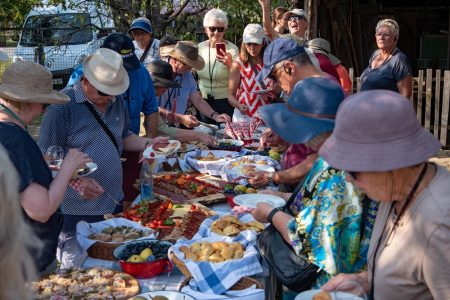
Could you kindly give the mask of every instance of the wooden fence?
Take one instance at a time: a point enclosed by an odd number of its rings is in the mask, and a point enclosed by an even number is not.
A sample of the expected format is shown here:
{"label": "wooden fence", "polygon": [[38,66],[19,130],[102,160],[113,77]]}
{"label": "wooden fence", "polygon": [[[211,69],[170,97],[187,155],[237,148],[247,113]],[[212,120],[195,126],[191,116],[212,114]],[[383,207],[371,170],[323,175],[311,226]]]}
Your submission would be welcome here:
{"label": "wooden fence", "polygon": [[[450,92],[450,69],[443,72],[440,70],[433,71],[431,68],[426,70],[419,70],[417,77],[413,77],[413,92],[411,100],[417,112],[417,116],[423,127],[430,131],[435,137],[439,139],[444,148],[450,149],[449,118]],[[352,79],[353,77],[356,84],[356,88],[351,89],[356,92],[360,90],[360,78],[353,76],[353,69],[348,70]]]}

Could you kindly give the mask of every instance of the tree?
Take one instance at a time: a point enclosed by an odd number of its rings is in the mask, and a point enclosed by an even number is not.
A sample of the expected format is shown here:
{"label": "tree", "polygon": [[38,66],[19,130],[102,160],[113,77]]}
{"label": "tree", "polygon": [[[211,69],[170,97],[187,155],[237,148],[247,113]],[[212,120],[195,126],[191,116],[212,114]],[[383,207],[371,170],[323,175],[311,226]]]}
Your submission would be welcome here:
{"label": "tree", "polygon": [[0,23],[2,27],[17,27],[22,26],[26,16],[33,6],[37,6],[41,5],[41,0],[2,0],[0,3]]}

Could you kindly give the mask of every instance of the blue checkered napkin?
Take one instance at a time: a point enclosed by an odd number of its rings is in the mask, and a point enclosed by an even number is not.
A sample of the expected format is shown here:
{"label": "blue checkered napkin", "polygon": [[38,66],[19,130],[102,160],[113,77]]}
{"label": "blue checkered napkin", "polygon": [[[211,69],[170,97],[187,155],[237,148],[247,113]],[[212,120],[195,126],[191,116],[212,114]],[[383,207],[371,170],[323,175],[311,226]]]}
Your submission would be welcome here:
{"label": "blue checkered napkin", "polygon": [[[198,231],[192,239],[199,239],[208,237],[212,236],[213,237],[224,237],[223,235],[219,235],[211,231],[211,227],[212,223],[220,217],[219,215],[214,215],[204,220],[201,224]],[[253,247],[256,243],[256,239],[257,235],[254,231],[250,230],[245,230],[235,237],[233,237],[233,240],[242,244],[246,243],[248,245]],[[238,218],[241,222],[246,223],[252,221],[256,221],[251,214],[247,213],[242,215]]]}
{"label": "blue checkered napkin", "polygon": [[[259,253],[254,246],[249,246],[247,242],[238,236],[237,239],[228,237],[211,236],[207,238],[180,241],[170,248],[168,252],[173,252],[186,266],[190,272],[193,278],[197,283],[199,291],[206,293],[221,294],[225,292],[243,277],[258,274],[263,271],[259,260]],[[240,259],[235,259],[220,263],[200,262],[195,262],[191,260],[186,260],[183,253],[179,250],[181,246],[189,246],[196,242],[207,242],[224,241],[230,243],[239,241],[246,249],[244,253],[244,257]]]}

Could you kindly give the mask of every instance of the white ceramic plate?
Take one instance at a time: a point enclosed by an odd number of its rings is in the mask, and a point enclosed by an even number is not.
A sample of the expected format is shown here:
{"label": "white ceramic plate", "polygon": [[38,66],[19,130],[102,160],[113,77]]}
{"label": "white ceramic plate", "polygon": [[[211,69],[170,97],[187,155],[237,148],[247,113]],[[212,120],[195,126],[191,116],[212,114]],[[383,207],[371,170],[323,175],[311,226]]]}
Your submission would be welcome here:
{"label": "white ceramic plate", "polygon": [[148,300],[153,299],[150,297],[160,296],[164,296],[170,300],[195,300],[194,298],[186,294],[180,292],[172,291],[151,291],[153,292],[148,292],[137,295],[129,299],[131,300],[136,299],[141,299],[136,297],[141,297],[144,299]]}
{"label": "white ceramic plate", "polygon": [[[168,141],[169,145],[166,147],[170,147],[171,148],[170,151],[166,152],[160,151],[153,149],[153,146],[148,147],[143,153],[143,156],[146,158],[160,158],[165,157],[174,153],[179,149],[181,144],[179,141],[175,140],[170,140]],[[153,155],[150,154],[153,153]]]}
{"label": "white ceramic plate", "polygon": [[257,203],[263,202],[268,204],[274,207],[280,207],[286,204],[286,201],[280,197],[274,195],[264,194],[245,194],[241,195],[235,196],[233,200],[235,204],[252,208],[256,208]]}
{"label": "white ceramic plate", "polygon": [[[86,163],[86,165],[88,168],[89,169],[87,173],[81,174],[80,175],[77,171],[77,175],[72,176],[73,180],[74,179],[86,176],[91,174],[97,170],[98,168],[97,164],[96,164],[93,162],[90,162]],[[54,170],[52,170],[52,176],[55,177],[58,173],[58,171]]]}
{"label": "white ceramic plate", "polygon": [[[343,292],[338,292],[340,291],[336,292],[331,292],[330,295],[331,295],[333,300],[363,300],[364,298],[359,297],[349,293]],[[312,300],[313,296],[320,292],[322,290],[308,290],[310,291],[306,291],[299,294],[295,297],[295,300]]]}

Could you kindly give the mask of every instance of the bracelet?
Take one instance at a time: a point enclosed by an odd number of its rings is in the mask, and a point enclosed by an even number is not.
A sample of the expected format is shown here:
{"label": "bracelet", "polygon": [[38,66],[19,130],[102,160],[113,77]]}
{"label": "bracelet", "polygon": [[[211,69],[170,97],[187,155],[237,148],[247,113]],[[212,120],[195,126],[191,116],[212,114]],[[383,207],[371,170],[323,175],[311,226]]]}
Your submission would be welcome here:
{"label": "bracelet", "polygon": [[214,111],[213,111],[210,116],[211,119],[213,119],[214,115],[218,115],[218,112]]}
{"label": "bracelet", "polygon": [[268,215],[267,218],[268,222],[272,224],[272,220],[274,216],[276,213],[281,211],[281,208],[280,207],[276,207],[278,208],[274,208]]}

